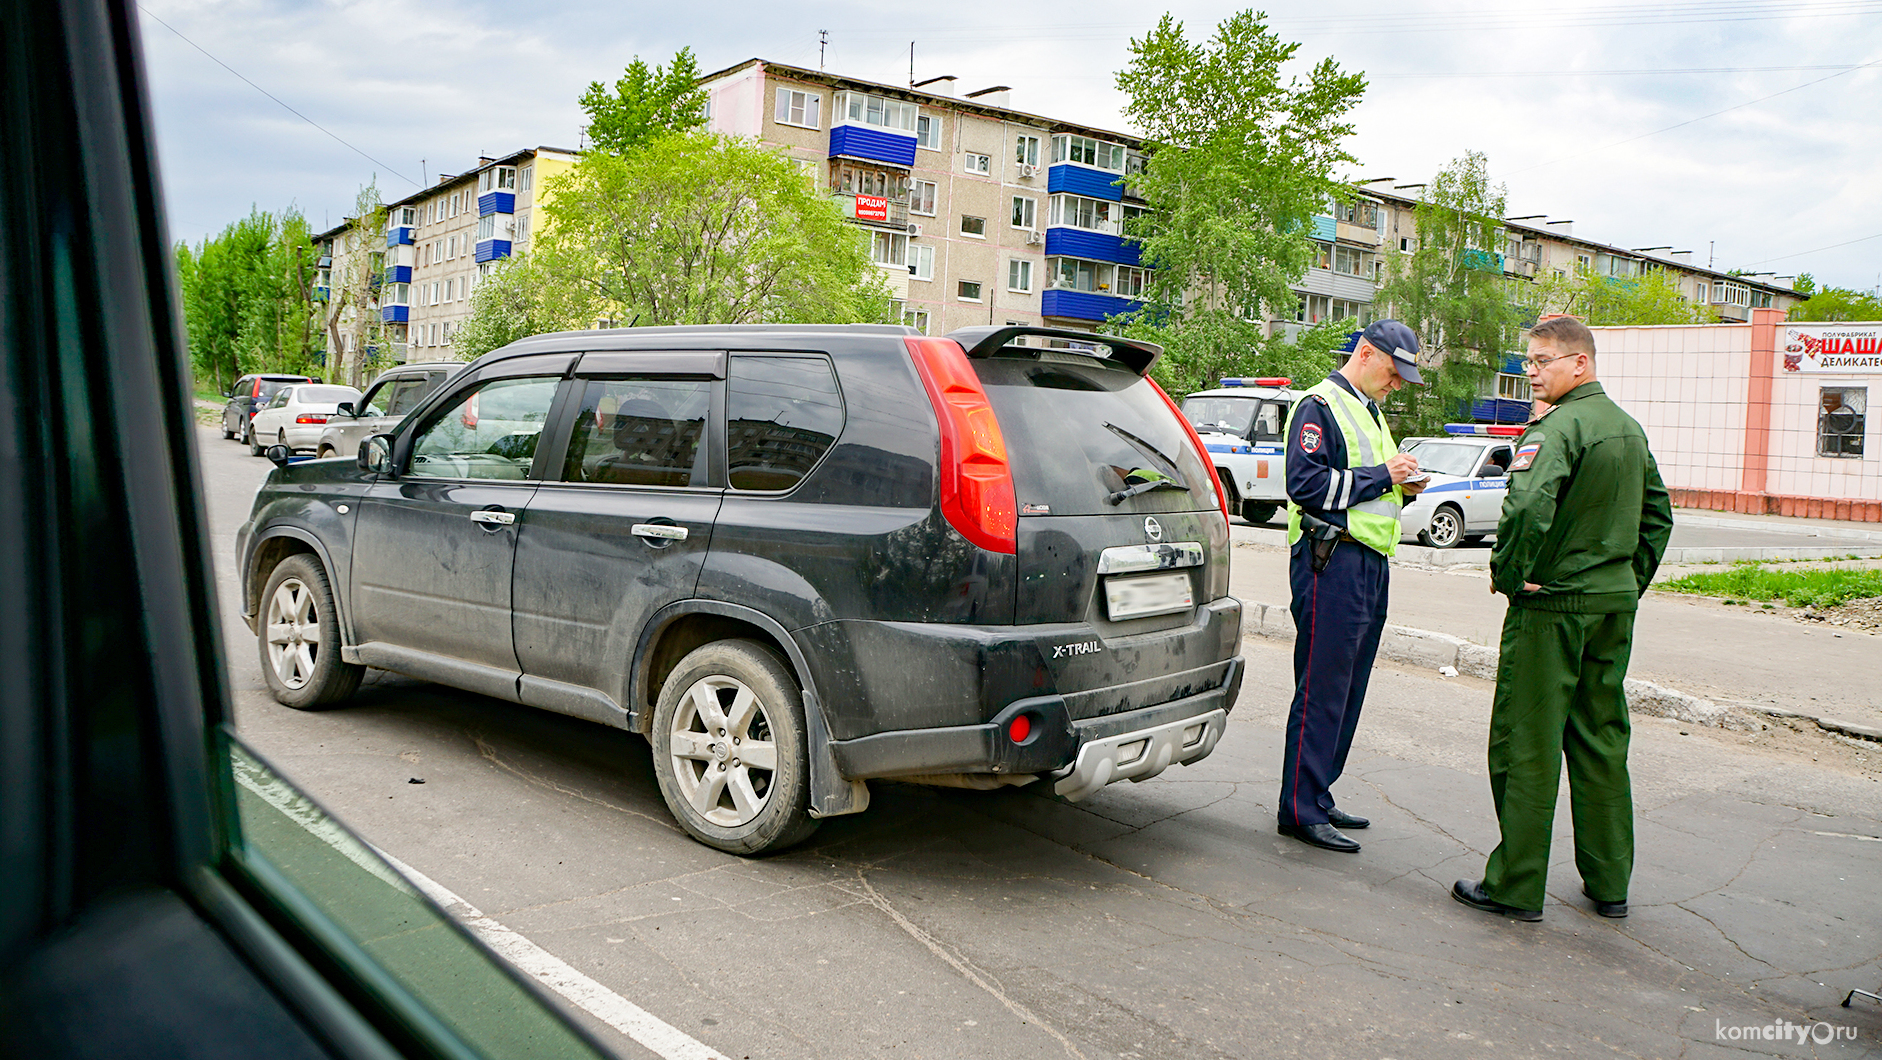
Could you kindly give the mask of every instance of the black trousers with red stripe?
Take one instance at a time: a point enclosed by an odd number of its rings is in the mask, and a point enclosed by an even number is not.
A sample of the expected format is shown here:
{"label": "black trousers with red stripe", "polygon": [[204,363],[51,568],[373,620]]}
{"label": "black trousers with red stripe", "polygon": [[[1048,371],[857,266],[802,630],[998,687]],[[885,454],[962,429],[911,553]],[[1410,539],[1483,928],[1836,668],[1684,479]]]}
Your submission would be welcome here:
{"label": "black trousers with red stripe", "polygon": [[1325,823],[1335,802],[1328,789],[1342,774],[1355,733],[1386,618],[1388,602],[1389,565],[1386,556],[1358,542],[1341,540],[1323,573],[1313,574],[1308,540],[1297,542],[1290,557],[1291,609],[1297,631],[1294,656],[1296,687],[1287,727],[1278,818],[1280,825]]}

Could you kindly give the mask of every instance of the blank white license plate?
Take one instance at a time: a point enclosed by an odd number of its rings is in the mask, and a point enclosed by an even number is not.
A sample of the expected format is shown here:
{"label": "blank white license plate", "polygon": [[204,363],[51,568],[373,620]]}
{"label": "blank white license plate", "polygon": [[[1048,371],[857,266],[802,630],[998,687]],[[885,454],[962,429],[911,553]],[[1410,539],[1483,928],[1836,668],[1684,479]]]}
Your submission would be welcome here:
{"label": "blank white license plate", "polygon": [[1183,611],[1194,606],[1190,575],[1184,572],[1126,578],[1108,578],[1105,584],[1108,618],[1114,620]]}

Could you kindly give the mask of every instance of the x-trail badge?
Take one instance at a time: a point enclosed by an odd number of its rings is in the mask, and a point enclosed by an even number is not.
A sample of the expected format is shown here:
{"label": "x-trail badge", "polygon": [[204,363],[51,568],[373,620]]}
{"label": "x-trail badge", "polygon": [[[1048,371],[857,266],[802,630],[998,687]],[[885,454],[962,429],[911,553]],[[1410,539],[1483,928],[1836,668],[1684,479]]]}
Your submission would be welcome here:
{"label": "x-trail badge", "polygon": [[1163,529],[1154,517],[1146,517],[1144,524],[1144,529],[1147,539],[1153,543],[1161,541],[1163,534]]}

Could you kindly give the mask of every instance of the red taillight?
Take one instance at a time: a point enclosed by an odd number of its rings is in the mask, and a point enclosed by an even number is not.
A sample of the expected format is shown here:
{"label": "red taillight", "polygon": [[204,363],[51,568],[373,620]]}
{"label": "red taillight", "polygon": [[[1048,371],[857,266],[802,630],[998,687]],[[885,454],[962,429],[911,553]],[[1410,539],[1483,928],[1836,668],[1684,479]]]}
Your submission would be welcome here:
{"label": "red taillight", "polygon": [[1215,490],[1219,506],[1227,523],[1229,516],[1226,493],[1216,476],[1215,471],[1207,450],[1190,422],[1172,400],[1151,377],[1144,377],[1156,391],[1186,434],[1199,461],[1208,472],[1211,484]]}
{"label": "red taillight", "polygon": [[937,415],[940,428],[940,488],[942,513],[949,523],[972,543],[988,551],[1015,554],[1017,525],[1016,492],[1000,426],[983,387],[960,344],[947,338],[909,337],[905,341]]}
{"label": "red taillight", "polygon": [[323,424],[327,422],[327,415],[304,414],[296,417],[295,422],[298,424]]}
{"label": "red taillight", "polygon": [[478,423],[478,393],[473,393],[467,402],[460,417],[462,424],[468,428],[475,428]]}
{"label": "red taillight", "polygon": [[1008,735],[1013,743],[1018,744],[1025,742],[1031,731],[1032,723],[1029,715],[1019,714],[1012,719],[1008,726]]}

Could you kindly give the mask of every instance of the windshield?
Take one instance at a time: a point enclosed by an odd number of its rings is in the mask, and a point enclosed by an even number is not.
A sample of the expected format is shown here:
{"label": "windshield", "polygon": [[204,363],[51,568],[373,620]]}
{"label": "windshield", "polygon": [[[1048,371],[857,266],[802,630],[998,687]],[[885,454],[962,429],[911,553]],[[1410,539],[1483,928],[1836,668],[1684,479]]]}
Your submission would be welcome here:
{"label": "windshield", "polygon": [[[1280,440],[1289,404],[1284,401],[1245,397],[1210,396],[1189,398],[1182,404],[1183,413],[1198,430],[1213,430],[1261,440]],[[1251,425],[1255,428],[1253,435],[1249,434]]]}
{"label": "windshield", "polygon": [[1474,472],[1482,452],[1482,446],[1474,444],[1442,441],[1430,441],[1415,444],[1405,451],[1417,459],[1420,468],[1429,472],[1459,477],[1468,477]]}

